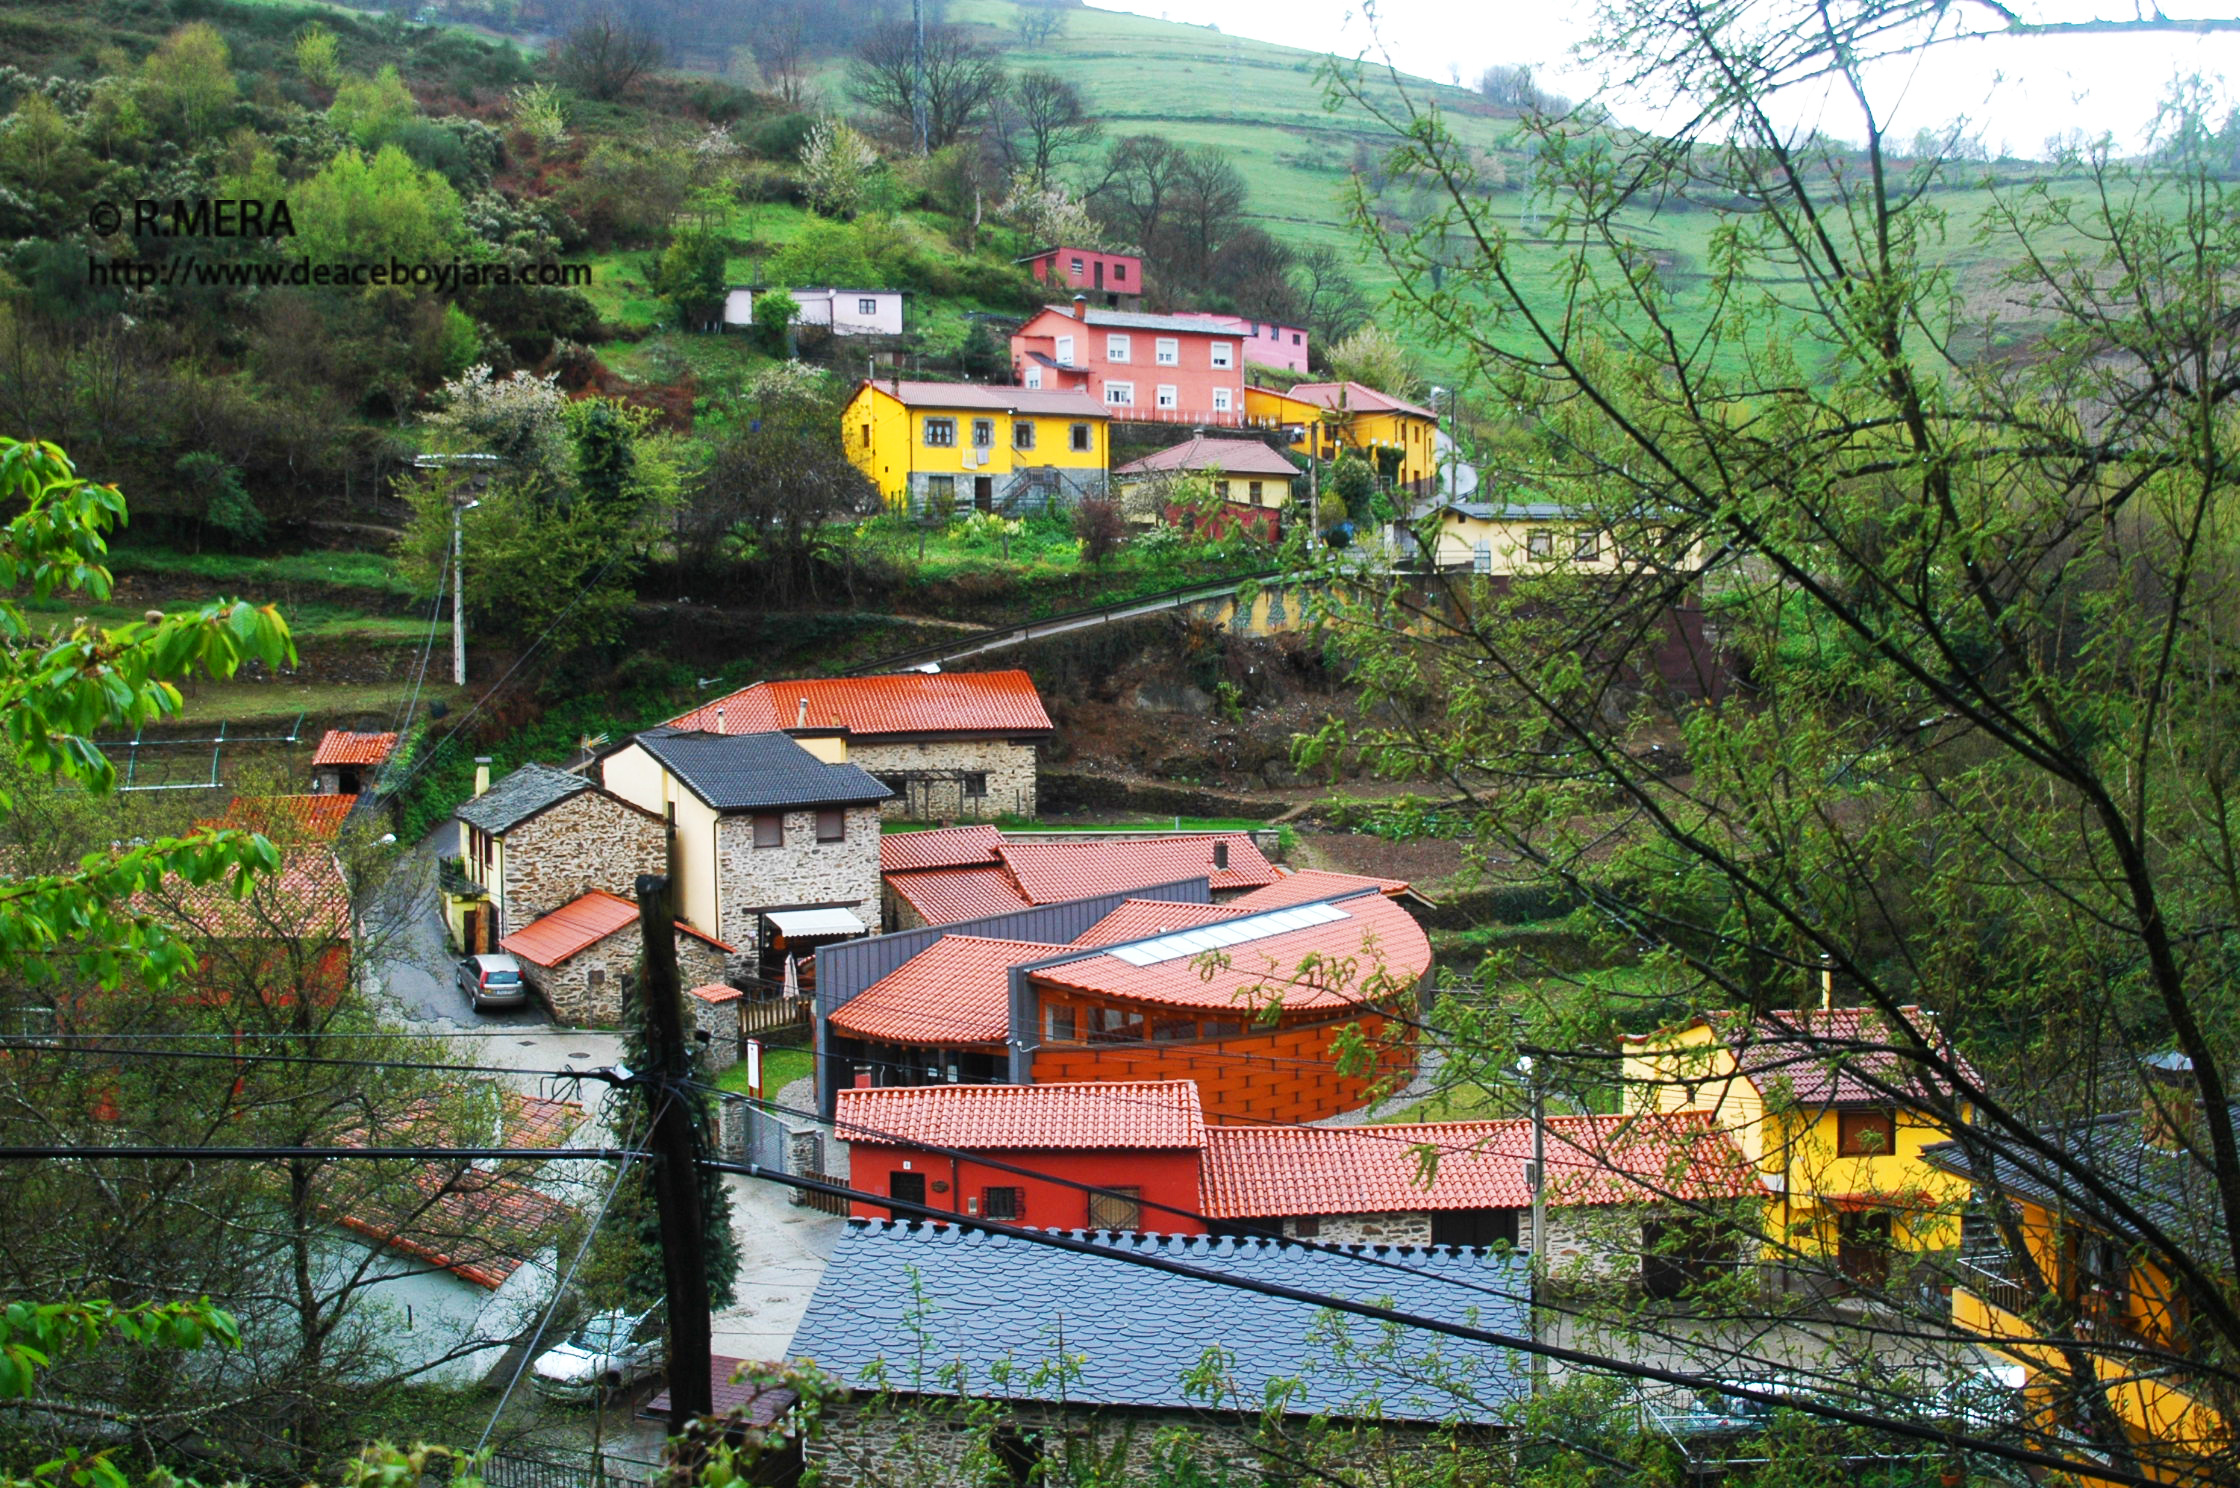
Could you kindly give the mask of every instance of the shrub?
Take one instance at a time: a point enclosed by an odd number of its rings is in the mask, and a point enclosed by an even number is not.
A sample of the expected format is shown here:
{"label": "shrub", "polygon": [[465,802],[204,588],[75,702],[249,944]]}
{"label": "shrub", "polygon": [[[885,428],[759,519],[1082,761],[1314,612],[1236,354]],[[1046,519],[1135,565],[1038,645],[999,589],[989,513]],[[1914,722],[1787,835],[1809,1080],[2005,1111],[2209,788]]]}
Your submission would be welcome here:
{"label": "shrub", "polygon": [[1120,548],[1126,536],[1125,524],[1118,505],[1107,498],[1095,497],[1078,502],[1073,512],[1073,531],[1082,543],[1083,559],[1092,566],[1099,566]]}

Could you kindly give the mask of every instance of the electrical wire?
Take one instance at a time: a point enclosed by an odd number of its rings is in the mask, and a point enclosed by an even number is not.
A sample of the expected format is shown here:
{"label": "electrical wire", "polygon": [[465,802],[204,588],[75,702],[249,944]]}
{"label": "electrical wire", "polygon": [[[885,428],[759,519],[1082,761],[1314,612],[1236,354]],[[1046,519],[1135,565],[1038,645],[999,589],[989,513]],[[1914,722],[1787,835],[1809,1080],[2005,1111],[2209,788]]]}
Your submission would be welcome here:
{"label": "electrical wire", "polygon": [[72,1144],[0,1146],[0,1161],[83,1159],[147,1160],[172,1159],[265,1161],[299,1159],[348,1160],[490,1160],[517,1158],[594,1160],[601,1161],[628,1160],[651,1154],[627,1148],[548,1148],[393,1146],[185,1146]]}
{"label": "electrical wire", "polygon": [[[194,1050],[117,1048],[100,1045],[81,1045],[65,1049],[54,1049],[37,1037],[26,1039],[0,1039],[0,1053],[63,1053],[124,1058],[157,1058],[175,1060],[225,1061],[235,1064],[290,1064],[335,1067],[523,1076],[552,1080],[589,1079],[618,1084],[622,1077],[608,1068],[547,1070],[500,1066],[390,1060],[351,1059],[330,1056]],[[129,1039],[137,1035],[110,1035],[99,1037]],[[270,1037],[293,1037],[277,1034]]]}

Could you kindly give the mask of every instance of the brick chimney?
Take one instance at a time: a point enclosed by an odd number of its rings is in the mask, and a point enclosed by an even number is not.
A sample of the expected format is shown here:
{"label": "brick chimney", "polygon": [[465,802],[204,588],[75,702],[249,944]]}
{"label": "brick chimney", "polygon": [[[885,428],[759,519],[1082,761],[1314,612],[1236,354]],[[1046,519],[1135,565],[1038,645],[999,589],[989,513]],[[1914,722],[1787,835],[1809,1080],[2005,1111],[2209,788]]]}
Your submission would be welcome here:
{"label": "brick chimney", "polygon": [[2188,1056],[2172,1052],[2151,1056],[2142,1066],[2142,1114],[2146,1140],[2158,1149],[2175,1150],[2182,1147],[2197,1124],[2198,1088],[2194,1083],[2192,1062]]}
{"label": "brick chimney", "polygon": [[1072,299],[1073,316],[1078,320],[1086,321],[1087,295],[1077,293]]}
{"label": "brick chimney", "polygon": [[490,787],[492,758],[488,756],[475,757],[474,795],[478,797],[486,793]]}

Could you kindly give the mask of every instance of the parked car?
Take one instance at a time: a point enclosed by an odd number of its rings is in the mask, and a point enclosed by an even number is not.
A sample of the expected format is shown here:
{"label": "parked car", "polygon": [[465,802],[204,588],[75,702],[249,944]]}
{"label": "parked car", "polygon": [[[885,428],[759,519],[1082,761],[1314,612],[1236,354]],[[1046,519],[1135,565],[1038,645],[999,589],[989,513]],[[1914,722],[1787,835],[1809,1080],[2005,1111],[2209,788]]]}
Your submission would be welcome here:
{"label": "parked car", "polygon": [[661,1308],[657,1306],[635,1315],[623,1310],[611,1310],[591,1316],[565,1341],[537,1358],[532,1367],[534,1389],[556,1402],[591,1403],[602,1391],[616,1390],[652,1374],[661,1367],[663,1348]]}
{"label": "parked car", "polygon": [[475,1010],[521,1006],[528,1000],[529,988],[519,963],[513,956],[505,954],[479,954],[464,958],[458,963],[457,982]]}

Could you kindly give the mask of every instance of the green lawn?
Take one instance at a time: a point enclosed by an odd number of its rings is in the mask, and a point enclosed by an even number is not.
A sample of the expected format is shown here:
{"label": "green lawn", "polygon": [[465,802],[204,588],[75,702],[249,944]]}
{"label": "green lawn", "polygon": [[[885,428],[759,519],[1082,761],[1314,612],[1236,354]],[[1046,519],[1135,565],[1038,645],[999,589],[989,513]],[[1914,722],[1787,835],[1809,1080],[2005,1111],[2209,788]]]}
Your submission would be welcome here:
{"label": "green lawn", "polygon": [[[300,715],[330,723],[344,718],[394,716],[412,691],[409,681],[364,683],[226,682],[184,683],[188,718],[214,728],[222,722],[234,733],[249,725],[287,725]],[[456,711],[467,704],[471,692],[431,680],[420,691],[419,707],[424,711],[437,700]]]}
{"label": "green lawn", "polygon": [[[813,1074],[816,1056],[808,1048],[788,1047],[765,1047],[762,1057],[764,1098],[773,1100],[788,1084]],[[746,1064],[742,1062],[733,1065],[719,1076],[717,1083],[722,1089],[743,1094],[748,1093]]]}
{"label": "green lawn", "polygon": [[165,547],[132,545],[113,548],[107,562],[114,572],[197,579],[251,598],[268,598],[271,587],[290,584],[367,589],[408,596],[414,592],[390,557],[380,553],[360,551],[322,551],[288,555],[244,555],[214,552],[187,553]]}

